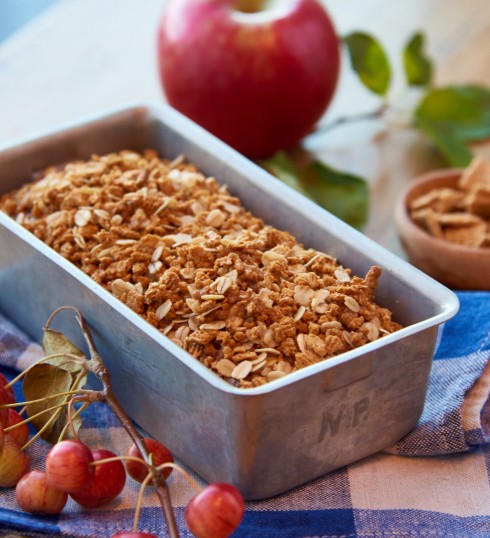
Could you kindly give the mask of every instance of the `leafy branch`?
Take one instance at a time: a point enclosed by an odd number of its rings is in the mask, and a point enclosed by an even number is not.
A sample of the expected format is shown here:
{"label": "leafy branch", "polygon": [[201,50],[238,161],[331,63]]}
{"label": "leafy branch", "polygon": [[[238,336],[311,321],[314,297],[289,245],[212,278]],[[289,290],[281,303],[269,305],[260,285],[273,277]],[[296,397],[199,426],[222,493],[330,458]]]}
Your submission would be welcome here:
{"label": "leafy branch", "polygon": [[[407,86],[418,89],[420,96],[414,107],[403,112],[408,119],[402,126],[416,129],[432,142],[450,166],[463,167],[469,164],[472,158],[470,144],[490,137],[490,88],[474,85],[452,85],[441,87],[433,87],[434,65],[425,50],[425,35],[417,31],[406,43],[402,52],[402,62]],[[303,149],[297,149],[292,152],[281,152],[259,163],[282,180],[353,226],[361,229],[367,220],[369,203],[369,191],[364,179],[332,168],[316,159],[312,154]],[[371,111],[351,116],[340,117],[329,123],[320,126],[317,132],[327,132],[346,124],[361,121],[383,120],[389,126],[389,118],[396,110],[396,105],[388,97],[392,79],[392,69],[387,55],[381,44],[372,36],[363,32],[353,32],[340,39],[346,49],[352,69],[366,88],[380,97],[381,101],[378,107]],[[302,155],[298,162],[298,154]]]}
{"label": "leafy branch", "polygon": [[[22,423],[30,422],[38,431],[28,444],[40,437],[53,444],[69,437],[77,438],[82,422],[80,413],[94,401],[105,402],[117,417],[139,451],[148,467],[149,475],[156,487],[156,491],[162,508],[170,538],[178,538],[178,532],[167,485],[164,477],[152,463],[150,453],[144,439],[135,427],[119,403],[113,391],[111,376],[98,352],[90,332],[80,312],[75,307],[59,307],[49,318],[44,329],[43,347],[47,357],[37,362],[19,375],[11,384],[22,378],[25,401],[7,406],[24,406],[28,416]],[[54,318],[63,310],[73,311],[89,350],[90,360],[61,333],[52,330],[50,326]],[[102,386],[101,390],[84,389],[89,371],[94,373]],[[77,403],[82,405],[72,414],[72,409]]]}

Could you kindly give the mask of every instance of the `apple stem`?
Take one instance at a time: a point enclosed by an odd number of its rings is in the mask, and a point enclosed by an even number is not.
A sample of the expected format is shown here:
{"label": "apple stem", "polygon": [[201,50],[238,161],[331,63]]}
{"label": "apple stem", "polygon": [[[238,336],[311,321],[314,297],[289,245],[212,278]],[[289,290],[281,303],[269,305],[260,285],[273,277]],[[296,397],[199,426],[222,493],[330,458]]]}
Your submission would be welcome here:
{"label": "apple stem", "polygon": [[[35,440],[41,436],[43,432],[49,428],[54,421],[58,418],[61,413],[63,408],[67,405],[66,401],[61,404],[58,407],[41,429],[25,444],[21,448],[22,451],[26,450]],[[27,420],[30,420],[35,417],[31,417]]]}
{"label": "apple stem", "polygon": [[[18,402],[7,404],[3,404],[0,409],[7,408],[12,408],[29,405],[37,403],[41,403],[46,401],[49,399],[56,398],[62,396],[68,396],[83,395],[91,393],[95,391],[81,389],[79,390],[75,390],[57,393],[41,398],[33,400]],[[19,414],[22,414],[23,410],[22,408],[19,412]]]}
{"label": "apple stem", "polygon": [[34,419],[46,413],[51,411],[58,410],[63,407],[67,405],[67,403],[65,402],[54,406],[52,406],[37,413],[31,416],[24,420],[6,428],[5,427],[3,431],[7,433],[12,430],[20,426],[30,422]]}
{"label": "apple stem", "polygon": [[178,465],[170,462],[166,462],[157,467],[157,471],[161,471],[167,468],[171,468],[174,469],[184,476],[196,491],[197,493],[201,493],[202,489],[194,478],[186,471]]}
{"label": "apple stem", "polygon": [[[72,418],[72,420],[73,420],[82,413],[85,409],[91,405],[92,401],[85,401],[83,405],[75,412]],[[63,440],[65,436],[67,431],[71,424],[71,422],[67,422],[64,426],[59,436],[58,441],[59,443]]]}
{"label": "apple stem", "polygon": [[24,370],[17,376],[8,383],[6,384],[4,388],[9,388],[19,381],[21,379],[33,368],[39,364],[43,363],[51,359],[58,358],[65,358],[69,359],[65,362],[70,363],[75,362],[81,365],[85,365],[85,361],[76,356],[69,353],[64,352],[50,355],[42,358],[32,364]]}
{"label": "apple stem", "polygon": [[78,395],[70,399],[67,410],[68,419],[68,423],[71,430],[73,434],[74,439],[79,440],[79,436],[75,429],[74,422],[75,415],[72,415],[73,405],[78,402],[84,402],[80,409],[77,410],[76,413],[81,412],[86,406],[85,404],[93,403],[91,402],[96,401],[101,401],[103,398],[103,394],[99,391],[91,391],[91,396],[90,400],[87,395]]}
{"label": "apple stem", "polygon": [[142,503],[143,497],[144,492],[149,482],[152,478],[152,474],[148,474],[145,478],[141,484],[139,492],[135,509],[133,528],[133,532],[138,532],[139,520]]}
{"label": "apple stem", "polygon": [[95,466],[107,463],[118,461],[133,461],[145,465],[148,469],[152,469],[153,467],[151,464],[141,458],[134,456],[113,456],[115,457],[106,458],[90,462],[88,466]]}
{"label": "apple stem", "polygon": [[235,0],[234,7],[235,10],[245,13],[254,13],[262,11],[268,4],[268,0]]}

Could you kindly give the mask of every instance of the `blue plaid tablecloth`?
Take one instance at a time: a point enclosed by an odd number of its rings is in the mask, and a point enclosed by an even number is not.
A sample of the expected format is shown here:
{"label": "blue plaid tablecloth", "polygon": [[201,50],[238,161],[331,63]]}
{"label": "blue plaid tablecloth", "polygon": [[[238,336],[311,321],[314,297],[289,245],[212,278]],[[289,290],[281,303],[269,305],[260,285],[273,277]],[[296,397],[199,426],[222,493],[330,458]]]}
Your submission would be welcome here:
{"label": "blue plaid tablecloth", "polygon": [[[490,386],[490,293],[461,292],[461,311],[443,327],[433,366],[425,410],[416,429],[393,447],[270,500],[248,503],[244,519],[234,537],[275,538],[338,538],[342,537],[397,538],[421,536],[430,537],[490,537],[490,407],[488,403]],[[123,494],[105,509],[85,510],[70,500],[62,513],[54,517],[39,517],[23,513],[16,505],[13,490],[0,490],[0,536],[18,537],[35,536],[109,537],[117,530],[131,530],[138,487],[132,480],[128,480]],[[41,355],[39,347],[31,342],[4,317],[0,316],[0,368],[9,378]],[[105,406],[96,404],[87,411],[81,437],[93,447],[126,447],[127,436]],[[182,538],[191,536],[184,523],[184,508],[194,492],[183,478],[173,472],[169,485]],[[145,496],[140,528],[166,536],[162,515],[154,495],[148,492]],[[42,468],[48,445],[38,442],[28,449],[33,468]]]}

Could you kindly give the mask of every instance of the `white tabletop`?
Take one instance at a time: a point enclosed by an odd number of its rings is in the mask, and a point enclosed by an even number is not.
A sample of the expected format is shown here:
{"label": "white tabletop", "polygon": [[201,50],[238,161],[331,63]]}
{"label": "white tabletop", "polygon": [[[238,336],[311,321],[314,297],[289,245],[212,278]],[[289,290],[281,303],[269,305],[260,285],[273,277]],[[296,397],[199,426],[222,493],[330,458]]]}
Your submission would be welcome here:
{"label": "white tabletop", "polygon": [[[131,102],[160,102],[164,99],[157,76],[155,53],[156,30],[165,2],[161,0],[61,0],[0,45],[0,147],[20,139]],[[394,95],[401,95],[403,87],[401,52],[404,44],[414,31],[421,29],[427,33],[429,53],[437,64],[437,84],[472,82],[490,84],[490,11],[485,0],[413,0],[403,3],[386,0],[330,0],[326,3],[340,35],[355,29],[374,33],[387,49],[395,69]],[[442,165],[430,144],[410,130],[382,129],[379,124],[362,123],[348,126],[310,140],[309,144],[327,163],[367,178],[370,183],[372,199],[370,217],[365,233],[396,252],[401,252],[393,226],[392,206],[403,185],[418,173]],[[379,103],[378,99],[361,87],[344,58],[341,80],[334,100],[323,121],[374,109]],[[490,154],[490,145],[479,145],[478,151]]]}

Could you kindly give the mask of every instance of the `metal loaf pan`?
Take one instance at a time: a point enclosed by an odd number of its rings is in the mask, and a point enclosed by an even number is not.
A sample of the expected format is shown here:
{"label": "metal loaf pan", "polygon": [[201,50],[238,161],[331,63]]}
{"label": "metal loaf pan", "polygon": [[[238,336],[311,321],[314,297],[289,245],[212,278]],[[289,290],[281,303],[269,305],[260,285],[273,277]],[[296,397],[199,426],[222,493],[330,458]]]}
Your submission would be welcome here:
{"label": "metal loaf pan", "polygon": [[[136,106],[0,150],[0,192],[6,192],[31,179],[32,173],[50,165],[122,149],[154,148],[170,159],[183,152],[189,161],[227,185],[249,210],[270,224],[289,231],[308,246],[327,252],[361,276],[375,263],[384,269],[376,300],[393,311],[394,318],[406,328],[367,345],[254,389],[238,389],[223,381],[67,261],[4,214],[0,213],[0,310],[38,341],[49,314],[59,305],[72,304],[81,309],[94,332],[98,347],[113,375],[115,390],[131,417],[151,434],[165,443],[180,458],[208,481],[227,481],[236,485],[247,499],[265,499],[387,447],[412,430],[422,412],[438,327],[458,311],[456,295],[286,186],[175,111],[165,107]],[[67,331],[72,325],[61,316],[57,327]]]}

